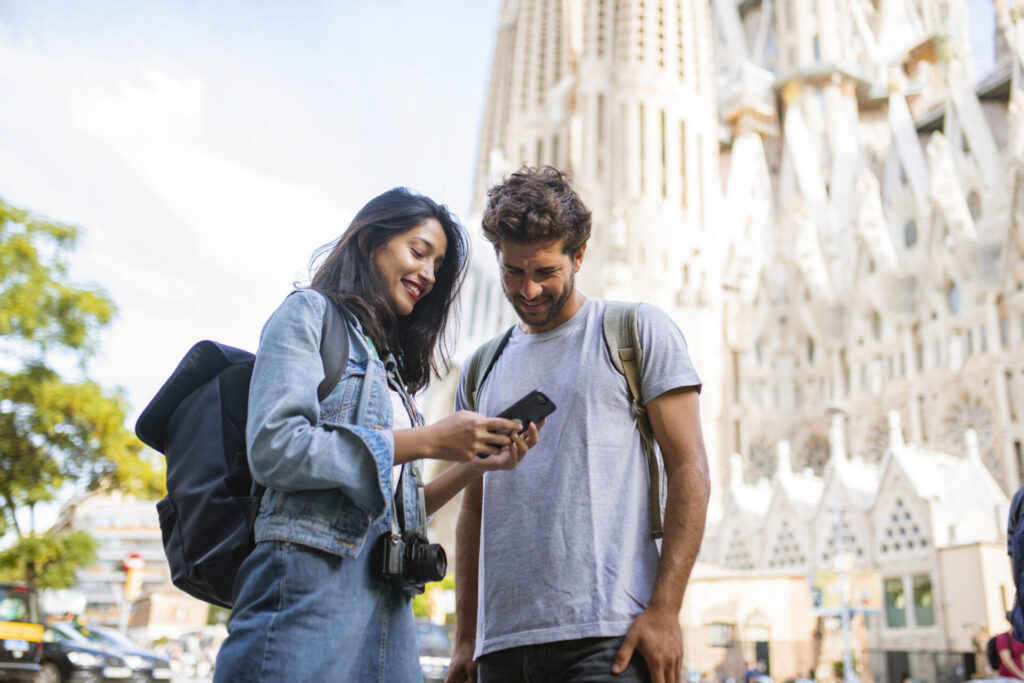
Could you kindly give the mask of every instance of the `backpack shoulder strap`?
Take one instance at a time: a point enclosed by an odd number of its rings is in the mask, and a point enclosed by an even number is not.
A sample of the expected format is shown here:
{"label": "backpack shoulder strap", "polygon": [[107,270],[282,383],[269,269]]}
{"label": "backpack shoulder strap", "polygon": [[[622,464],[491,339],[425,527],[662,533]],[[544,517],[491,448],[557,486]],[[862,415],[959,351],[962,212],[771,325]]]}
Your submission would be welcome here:
{"label": "backpack shoulder strap", "polygon": [[479,390],[511,336],[516,326],[512,325],[503,333],[493,338],[476,349],[465,363],[461,378],[463,392],[472,410],[476,410],[477,404],[477,395]]}
{"label": "backpack shoulder strap", "polygon": [[661,538],[663,534],[660,489],[660,473],[656,455],[653,431],[641,391],[643,354],[638,331],[637,314],[638,302],[607,301],[603,324],[604,337],[610,358],[617,371],[625,376],[631,405],[641,437],[643,449],[648,464],[650,485],[649,496],[652,538]]}
{"label": "backpack shoulder strap", "polygon": [[326,305],[324,314],[320,348],[320,354],[324,369],[325,377],[318,386],[317,392],[318,400],[323,401],[337,385],[347,364],[349,353],[349,342],[348,327],[344,317],[330,298],[325,297]]}

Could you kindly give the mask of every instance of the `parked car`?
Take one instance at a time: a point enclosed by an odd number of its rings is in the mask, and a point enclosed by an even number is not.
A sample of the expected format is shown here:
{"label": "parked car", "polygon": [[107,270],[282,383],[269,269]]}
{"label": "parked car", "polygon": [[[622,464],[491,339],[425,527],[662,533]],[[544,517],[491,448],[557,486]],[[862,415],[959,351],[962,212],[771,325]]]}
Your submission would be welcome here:
{"label": "parked car", "polygon": [[415,623],[417,634],[420,666],[426,683],[444,682],[449,667],[453,646],[449,633],[445,627],[424,619],[417,619]]}
{"label": "parked car", "polygon": [[126,664],[133,670],[135,679],[150,682],[168,680],[172,678],[171,664],[169,658],[156,651],[144,648],[139,645],[118,630],[98,625],[92,625],[76,624],[75,629],[90,641],[117,651],[123,658]]}
{"label": "parked car", "polygon": [[40,669],[43,630],[36,592],[21,584],[0,583],[0,680],[33,680]]}
{"label": "parked car", "polygon": [[69,622],[56,622],[46,626],[43,635],[43,651],[41,669],[35,679],[35,683],[125,683],[146,680],[141,678],[135,679],[133,671],[118,653],[104,646],[93,643],[80,633]]}

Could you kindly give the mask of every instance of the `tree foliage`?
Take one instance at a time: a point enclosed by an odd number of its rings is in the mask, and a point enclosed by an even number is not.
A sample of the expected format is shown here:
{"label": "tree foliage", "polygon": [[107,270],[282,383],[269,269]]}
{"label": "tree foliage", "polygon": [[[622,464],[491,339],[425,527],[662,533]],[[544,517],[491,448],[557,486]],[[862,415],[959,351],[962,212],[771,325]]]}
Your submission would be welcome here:
{"label": "tree foliage", "polygon": [[77,582],[74,570],[78,567],[92,564],[96,559],[97,542],[91,535],[82,531],[61,532],[49,531],[43,534],[27,536],[21,539],[13,546],[0,554],[0,576],[10,580],[21,580],[41,588],[59,589],[73,587]]}
{"label": "tree foliage", "polygon": [[[449,571],[441,581],[426,583],[424,593],[414,596],[411,602],[414,616],[424,618],[431,618],[442,605],[444,591],[455,591],[454,574]],[[448,621],[454,618],[454,613],[445,613]]]}
{"label": "tree foliage", "polygon": [[34,218],[27,212],[13,207],[0,200],[0,338],[14,337],[28,343],[28,350],[43,352],[57,345],[87,354],[93,350],[97,331],[110,321],[115,311],[113,304],[101,290],[80,288],[68,282],[68,255],[78,239],[78,229],[74,226]]}
{"label": "tree foliage", "polygon": [[[35,536],[35,529],[21,529],[15,512],[54,500],[72,484],[83,490],[119,490],[153,497],[162,491],[161,461],[153,462],[142,456],[142,446],[125,425],[125,400],[119,391],[107,391],[86,376],[86,362],[94,354],[100,331],[114,318],[115,306],[102,289],[74,284],[69,277],[69,260],[78,239],[77,227],[37,218],[0,200],[0,534],[14,530],[20,541],[0,555],[0,567],[26,567],[26,578],[60,582],[71,576],[52,560],[66,553],[68,558],[88,558],[80,538],[51,533]],[[73,378],[58,368],[78,368]]]}

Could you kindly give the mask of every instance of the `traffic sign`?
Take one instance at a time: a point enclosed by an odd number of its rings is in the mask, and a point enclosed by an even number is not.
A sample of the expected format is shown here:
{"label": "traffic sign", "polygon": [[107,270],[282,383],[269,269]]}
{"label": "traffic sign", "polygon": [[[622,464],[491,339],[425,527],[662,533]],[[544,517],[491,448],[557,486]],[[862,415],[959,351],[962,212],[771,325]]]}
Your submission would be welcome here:
{"label": "traffic sign", "polygon": [[141,570],[145,568],[146,564],[145,559],[138,553],[134,552],[125,556],[122,563],[122,567],[125,571],[134,570]]}

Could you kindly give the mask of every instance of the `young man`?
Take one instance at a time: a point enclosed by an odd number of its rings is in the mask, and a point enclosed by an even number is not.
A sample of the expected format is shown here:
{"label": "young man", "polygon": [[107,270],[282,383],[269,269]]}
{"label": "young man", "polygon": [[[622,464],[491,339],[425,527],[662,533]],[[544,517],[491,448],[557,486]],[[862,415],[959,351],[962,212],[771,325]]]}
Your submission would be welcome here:
{"label": "young man", "polygon": [[[590,213],[565,176],[551,167],[521,170],[491,189],[483,223],[484,236],[494,245],[505,293],[521,320],[477,393],[475,409],[494,416],[533,389],[544,391],[558,408],[546,421],[536,452],[514,471],[489,473],[466,490],[457,528],[456,647],[447,681],[546,681],[680,681],[682,645],[678,616],[687,581],[702,539],[709,493],[709,477],[699,418],[700,381],[689,358],[683,335],[665,313],[647,304],[638,308],[639,337],[643,351],[642,393],[664,463],[667,495],[661,550],[651,536],[648,469],[623,376],[613,367],[602,333],[605,301],[587,297],[575,287],[575,276],[582,265],[591,228]],[[456,399],[458,410],[469,405],[464,375]]]}

